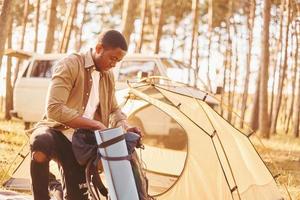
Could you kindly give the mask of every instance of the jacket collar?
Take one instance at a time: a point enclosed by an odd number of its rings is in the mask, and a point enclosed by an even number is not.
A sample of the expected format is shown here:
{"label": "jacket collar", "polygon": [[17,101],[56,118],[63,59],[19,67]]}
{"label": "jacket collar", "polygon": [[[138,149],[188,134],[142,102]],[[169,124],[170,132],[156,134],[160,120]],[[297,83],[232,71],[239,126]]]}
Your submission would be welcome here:
{"label": "jacket collar", "polygon": [[[94,61],[92,57],[92,48],[90,48],[84,55],[84,68],[91,72],[92,72],[97,69],[96,68]],[[102,76],[106,73],[108,72],[99,72],[100,74],[100,78],[102,78]]]}
{"label": "jacket collar", "polygon": [[84,65],[84,67],[87,68],[91,68],[91,67],[95,68],[95,64],[92,57],[92,49],[89,49],[84,55],[84,62],[85,60]]}

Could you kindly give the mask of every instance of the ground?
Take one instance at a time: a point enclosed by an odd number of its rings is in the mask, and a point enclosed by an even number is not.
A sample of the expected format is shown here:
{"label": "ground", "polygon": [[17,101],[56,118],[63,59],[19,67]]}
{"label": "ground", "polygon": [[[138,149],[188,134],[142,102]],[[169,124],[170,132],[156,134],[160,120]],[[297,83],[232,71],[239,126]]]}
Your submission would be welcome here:
{"label": "ground", "polygon": [[[255,135],[251,135],[251,140],[274,176],[280,175],[276,179],[279,184],[280,189],[287,199],[289,199],[285,188],[287,188],[290,194],[291,198],[296,200],[300,199],[300,140],[287,135],[279,134],[279,135],[271,137],[271,139],[260,139]],[[20,153],[28,151],[26,143],[28,140],[28,136],[23,132],[24,126],[20,121],[8,121],[0,120],[0,180],[2,184],[10,175],[17,165],[11,165],[17,156],[19,160],[20,158],[17,154],[25,144],[25,149]],[[8,174],[5,173],[9,170]]]}
{"label": "ground", "polygon": [[[267,165],[275,177],[279,175],[276,179],[280,184],[280,188],[283,193],[287,194],[285,187],[287,188],[290,194],[292,199],[299,200],[300,198],[300,139],[298,138],[296,139],[292,137],[283,134],[281,135],[273,136],[270,140],[265,139],[261,139],[260,138],[261,142],[256,138],[251,139],[254,143],[256,148]],[[287,195],[285,198],[289,199]]]}

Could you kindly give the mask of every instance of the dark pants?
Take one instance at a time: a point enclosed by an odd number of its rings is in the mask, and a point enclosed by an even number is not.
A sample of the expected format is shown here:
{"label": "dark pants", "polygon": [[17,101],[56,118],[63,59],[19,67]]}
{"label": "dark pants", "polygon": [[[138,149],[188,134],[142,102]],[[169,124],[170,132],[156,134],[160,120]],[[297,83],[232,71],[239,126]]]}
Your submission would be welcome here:
{"label": "dark pants", "polygon": [[34,198],[36,200],[49,200],[49,193],[48,189],[49,183],[49,163],[52,159],[56,161],[59,165],[62,177],[62,183],[64,194],[64,198],[68,200],[84,200],[88,198],[87,192],[86,188],[81,189],[80,187],[85,181],[85,171],[84,167],[79,165],[74,156],[72,149],[72,145],[70,141],[59,131],[51,128],[39,128],[33,132],[30,138],[30,142],[31,152],[35,151],[39,151],[44,153],[48,158],[46,162],[41,163],[31,159],[31,166],[30,166],[32,182],[32,187]]}

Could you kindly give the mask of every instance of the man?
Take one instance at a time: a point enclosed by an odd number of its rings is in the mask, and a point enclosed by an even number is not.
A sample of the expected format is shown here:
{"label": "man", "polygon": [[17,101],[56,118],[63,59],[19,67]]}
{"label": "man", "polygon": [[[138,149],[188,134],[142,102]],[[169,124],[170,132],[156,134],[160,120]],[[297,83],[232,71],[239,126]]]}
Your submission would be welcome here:
{"label": "man", "polygon": [[111,30],[101,34],[95,48],[90,50],[84,54],[71,54],[57,63],[48,92],[46,105],[47,107],[46,119],[38,123],[37,126],[30,139],[32,160],[31,165],[32,191],[36,200],[44,200],[49,199],[48,190],[49,168],[49,162],[52,158],[59,164],[62,174],[64,194],[65,198],[69,200],[82,200],[87,199],[86,189],[81,189],[79,185],[85,182],[84,168],[77,163],[72,150],[72,146],[71,142],[74,129],[81,128],[96,130],[106,129],[110,125],[114,127],[121,126],[126,130],[140,134],[139,128],[133,127],[129,128],[126,122],[126,117],[121,111],[116,102],[113,74],[110,70],[124,57],[127,51],[127,44],[122,34],[115,30]]}

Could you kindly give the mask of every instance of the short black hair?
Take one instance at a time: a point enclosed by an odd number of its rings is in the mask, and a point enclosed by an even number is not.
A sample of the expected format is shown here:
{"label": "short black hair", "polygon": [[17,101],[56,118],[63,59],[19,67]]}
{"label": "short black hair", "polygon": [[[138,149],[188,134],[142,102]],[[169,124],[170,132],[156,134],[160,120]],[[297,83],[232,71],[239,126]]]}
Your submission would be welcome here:
{"label": "short black hair", "polygon": [[119,31],[113,30],[109,30],[104,32],[99,35],[99,38],[98,42],[102,44],[104,48],[120,48],[125,51],[129,50],[128,49],[128,46],[126,41],[124,37]]}

